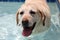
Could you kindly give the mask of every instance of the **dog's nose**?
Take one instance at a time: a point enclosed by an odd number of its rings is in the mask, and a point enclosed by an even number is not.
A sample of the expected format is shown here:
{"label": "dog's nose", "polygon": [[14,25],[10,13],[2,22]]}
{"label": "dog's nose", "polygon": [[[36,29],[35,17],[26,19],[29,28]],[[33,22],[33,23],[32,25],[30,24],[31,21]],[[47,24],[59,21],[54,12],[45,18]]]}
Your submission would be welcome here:
{"label": "dog's nose", "polygon": [[22,26],[27,27],[28,27],[29,23],[28,20],[23,20],[22,22]]}

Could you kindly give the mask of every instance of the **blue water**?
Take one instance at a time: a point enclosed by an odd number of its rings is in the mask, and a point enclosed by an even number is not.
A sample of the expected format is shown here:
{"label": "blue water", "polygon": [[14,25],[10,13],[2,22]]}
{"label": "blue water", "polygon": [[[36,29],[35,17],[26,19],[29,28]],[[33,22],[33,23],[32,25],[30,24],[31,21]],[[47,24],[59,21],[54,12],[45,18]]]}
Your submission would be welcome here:
{"label": "blue water", "polygon": [[[16,20],[15,15],[18,9],[23,3],[13,2],[0,2],[0,40],[28,40],[26,37],[25,39],[21,36],[21,32],[19,28],[16,24],[16,22],[15,18]],[[58,18],[59,20],[58,15],[59,11],[58,10],[56,3],[48,3],[50,7],[51,11],[51,18],[52,16],[51,21],[51,26],[48,31],[48,33],[47,31],[45,35],[41,37],[42,36],[38,36],[34,38],[30,38],[33,40],[60,40],[60,27],[59,22]]]}

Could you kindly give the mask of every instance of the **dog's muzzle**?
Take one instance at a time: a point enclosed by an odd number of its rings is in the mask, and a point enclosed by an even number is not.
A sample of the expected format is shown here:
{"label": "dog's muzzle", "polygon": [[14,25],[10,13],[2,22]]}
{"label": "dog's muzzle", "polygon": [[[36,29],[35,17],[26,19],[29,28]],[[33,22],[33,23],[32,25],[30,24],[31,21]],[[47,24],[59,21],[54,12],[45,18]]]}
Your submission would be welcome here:
{"label": "dog's muzzle", "polygon": [[28,20],[23,20],[22,23],[23,28],[24,27],[28,27],[29,25],[29,24]]}
{"label": "dog's muzzle", "polygon": [[29,21],[27,20],[23,21],[22,22],[23,30],[22,34],[23,36],[27,36],[31,35],[32,32],[36,24],[36,22],[34,22],[32,26],[29,26]]}

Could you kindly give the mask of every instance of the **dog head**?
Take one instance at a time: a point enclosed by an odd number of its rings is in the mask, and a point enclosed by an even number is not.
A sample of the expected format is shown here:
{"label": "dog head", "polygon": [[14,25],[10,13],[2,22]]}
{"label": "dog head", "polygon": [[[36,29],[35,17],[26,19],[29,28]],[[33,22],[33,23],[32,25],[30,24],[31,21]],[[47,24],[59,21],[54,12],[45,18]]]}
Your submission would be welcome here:
{"label": "dog head", "polygon": [[18,25],[22,25],[23,29],[22,34],[24,36],[28,36],[32,34],[32,32],[34,29],[37,23],[37,22],[41,22],[42,20],[42,25],[45,26],[45,19],[46,17],[42,12],[32,5],[26,5],[28,6],[24,5],[18,10],[18,11],[16,15],[16,20]]}

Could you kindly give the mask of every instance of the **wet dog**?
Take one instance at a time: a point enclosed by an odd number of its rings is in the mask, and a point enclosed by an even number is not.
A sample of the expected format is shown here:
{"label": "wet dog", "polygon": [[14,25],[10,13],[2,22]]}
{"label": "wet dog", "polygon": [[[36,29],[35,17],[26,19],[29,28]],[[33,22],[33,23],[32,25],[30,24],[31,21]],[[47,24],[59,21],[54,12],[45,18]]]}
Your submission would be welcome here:
{"label": "wet dog", "polygon": [[43,32],[49,28],[50,26],[50,20],[51,22],[50,18],[51,20],[50,14],[50,10],[47,4],[46,0],[26,0],[24,4],[19,8],[16,14],[16,19],[17,25],[20,25],[21,26],[20,30],[22,27],[22,35],[26,37],[30,36],[31,35],[37,34]]}

